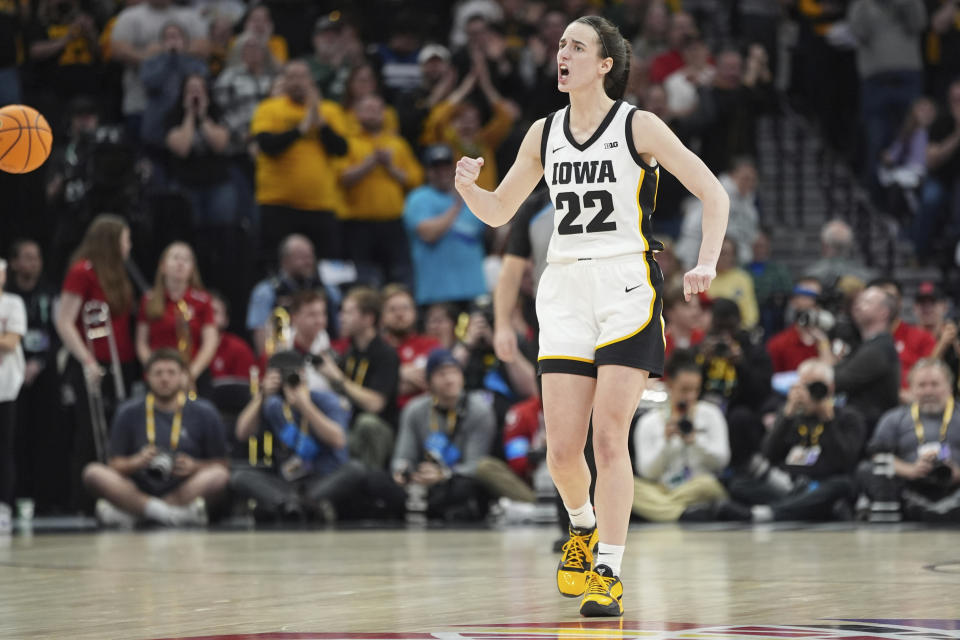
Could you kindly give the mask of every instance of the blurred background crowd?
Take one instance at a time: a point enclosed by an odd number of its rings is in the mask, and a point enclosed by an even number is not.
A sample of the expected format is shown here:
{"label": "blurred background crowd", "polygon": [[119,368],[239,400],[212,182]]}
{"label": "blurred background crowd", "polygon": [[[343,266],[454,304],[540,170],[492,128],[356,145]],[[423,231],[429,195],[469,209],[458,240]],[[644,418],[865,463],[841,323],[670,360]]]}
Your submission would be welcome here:
{"label": "blurred background crowd", "polygon": [[700,237],[700,205],[667,170],[661,172],[653,223],[665,279],[667,373],[645,396],[631,434],[637,519],[650,521],[870,519],[960,521],[960,416],[953,413],[960,350],[953,313],[960,219],[960,4],[955,0],[267,0],[0,0],[0,104],[29,103],[54,126],[55,150],[41,170],[20,177],[0,173],[0,286],[0,531],[18,515],[95,514],[103,525],[192,525],[243,514],[262,522],[301,523],[419,517],[457,521],[555,519],[536,375],[537,322],[533,301],[553,223],[553,207],[541,186],[509,225],[494,230],[477,221],[453,189],[454,164],[463,154],[486,159],[478,184],[492,189],[508,168],[530,123],[567,104],[556,88],[558,42],[566,25],[579,15],[603,14],[618,25],[633,49],[626,100],[659,116],[719,177],[731,198],[730,224],[710,293],[685,302],[678,279],[696,261]]}

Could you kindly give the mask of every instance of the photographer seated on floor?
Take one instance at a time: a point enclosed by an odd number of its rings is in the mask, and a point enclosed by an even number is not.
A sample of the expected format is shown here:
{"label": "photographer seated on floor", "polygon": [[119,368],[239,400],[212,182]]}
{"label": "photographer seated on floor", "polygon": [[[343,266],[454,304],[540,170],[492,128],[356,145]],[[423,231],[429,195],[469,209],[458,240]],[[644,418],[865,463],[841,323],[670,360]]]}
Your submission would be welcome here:
{"label": "photographer seated on floor", "polygon": [[712,519],[720,516],[714,506],[726,498],[726,492],[715,476],[728,464],[730,454],[726,421],[720,409],[710,402],[698,401],[702,385],[701,369],[692,353],[677,349],[668,362],[664,373],[669,396],[669,405],[646,412],[640,419],[634,434],[637,473],[632,512],[652,522]]}
{"label": "photographer seated on floor", "polygon": [[960,522],[960,415],[955,410],[953,375],[941,360],[923,358],[916,363],[909,374],[910,390],[915,403],[893,409],[882,416],[867,450],[873,459],[862,464],[858,475],[866,494],[875,504],[901,501],[904,518],[912,520],[939,522]]}
{"label": "photographer seated on floor", "polygon": [[[487,513],[490,496],[477,477],[478,467],[489,454],[496,432],[494,411],[482,391],[465,392],[463,367],[448,349],[436,349],[428,356],[426,371],[429,394],[422,395],[409,402],[401,414],[400,429],[391,465],[395,482],[408,491],[407,508],[413,512],[424,511],[427,518],[457,521],[474,521],[482,519]],[[506,475],[512,475],[507,468]]]}
{"label": "photographer seated on floor", "polygon": [[242,443],[265,426],[276,445],[269,468],[240,468],[233,471],[230,480],[231,489],[238,495],[256,500],[255,518],[259,521],[317,519],[325,522],[335,518],[332,478],[347,462],[347,433],[351,412],[345,400],[333,392],[309,391],[303,355],[293,351],[283,351],[273,355],[267,362],[267,369],[258,394],[252,398],[237,419],[235,436]]}
{"label": "photographer seated on floor", "polygon": [[809,359],[799,365],[798,376],[762,445],[762,456],[755,457],[751,465],[752,474],[739,473],[730,481],[729,490],[735,500],[752,506],[749,519],[756,521],[813,521],[837,519],[852,519],[852,502],[855,495],[854,474],[866,434],[863,418],[855,410],[838,406],[835,400],[833,368],[821,360]]}
{"label": "photographer seated on floor", "polygon": [[220,497],[228,483],[224,430],[217,410],[205,400],[190,400],[183,390],[187,368],[179,353],[171,349],[159,349],[152,354],[144,366],[148,392],[146,398],[129,400],[120,407],[115,415],[110,436],[108,465],[90,462],[83,471],[83,480],[88,491],[99,499],[96,506],[97,519],[105,526],[133,526],[140,518],[166,526],[201,526],[207,523],[206,504]]}

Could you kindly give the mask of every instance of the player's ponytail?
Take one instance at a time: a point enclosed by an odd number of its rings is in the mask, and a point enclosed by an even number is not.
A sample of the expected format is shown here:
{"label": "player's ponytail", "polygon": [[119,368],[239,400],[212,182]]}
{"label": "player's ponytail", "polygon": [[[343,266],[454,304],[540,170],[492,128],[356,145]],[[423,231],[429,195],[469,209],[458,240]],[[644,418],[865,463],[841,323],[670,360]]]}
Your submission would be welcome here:
{"label": "player's ponytail", "polygon": [[624,97],[629,75],[632,50],[630,43],[621,34],[617,26],[605,18],[597,16],[584,16],[575,20],[588,25],[596,31],[600,45],[599,56],[612,58],[613,62],[611,69],[606,75],[604,82],[604,87],[607,95],[614,100]]}

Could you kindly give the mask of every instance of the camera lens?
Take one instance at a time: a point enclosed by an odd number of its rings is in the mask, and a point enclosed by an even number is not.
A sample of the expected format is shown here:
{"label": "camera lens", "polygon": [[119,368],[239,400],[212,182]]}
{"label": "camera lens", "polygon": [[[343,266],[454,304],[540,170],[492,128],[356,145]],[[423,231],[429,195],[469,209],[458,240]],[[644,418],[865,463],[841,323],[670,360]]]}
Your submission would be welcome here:
{"label": "camera lens", "polygon": [[683,435],[687,435],[691,434],[694,430],[694,426],[692,422],[688,419],[684,418],[678,422],[677,428]]}
{"label": "camera lens", "polygon": [[284,377],[284,385],[290,387],[298,387],[301,383],[301,379],[298,372],[293,371],[291,372],[287,372]]}
{"label": "camera lens", "polygon": [[952,472],[951,468],[942,462],[938,462],[931,470],[928,476],[929,482],[934,485],[946,487],[949,486],[952,479]]}
{"label": "camera lens", "polygon": [[168,479],[173,467],[173,459],[168,453],[162,452],[154,456],[151,460],[146,470],[147,475],[153,479],[160,481],[164,481]]}
{"label": "camera lens", "polygon": [[821,381],[816,381],[807,385],[807,390],[813,400],[820,401],[827,397],[829,390],[826,384]]}

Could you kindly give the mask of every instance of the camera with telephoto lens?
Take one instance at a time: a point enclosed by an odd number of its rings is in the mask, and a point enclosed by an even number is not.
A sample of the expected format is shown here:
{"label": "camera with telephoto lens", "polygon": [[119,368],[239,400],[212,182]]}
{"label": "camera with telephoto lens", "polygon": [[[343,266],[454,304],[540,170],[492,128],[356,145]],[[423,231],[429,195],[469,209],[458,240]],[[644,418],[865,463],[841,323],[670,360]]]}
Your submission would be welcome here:
{"label": "camera with telephoto lens", "polygon": [[823,400],[829,395],[829,389],[826,383],[819,381],[815,381],[807,384],[807,390],[812,400],[818,402]]}
{"label": "camera with telephoto lens", "polygon": [[680,433],[685,436],[694,432],[694,426],[691,420],[686,415],[688,408],[687,402],[679,402],[677,405],[677,410],[682,416],[679,420],[677,426]]}
{"label": "camera with telephoto lens", "polygon": [[299,387],[301,383],[301,378],[298,371],[294,370],[282,371],[283,386],[293,388]]}
{"label": "camera with telephoto lens", "polygon": [[802,310],[797,315],[795,324],[799,327],[807,327],[816,328],[826,333],[832,330],[836,324],[833,314],[828,311],[820,309]]}
{"label": "camera with telephoto lens", "polygon": [[146,469],[147,476],[156,481],[160,482],[164,482],[168,480],[172,474],[174,462],[173,457],[169,452],[164,451],[160,451],[151,459]]}
{"label": "camera with telephoto lens", "polygon": [[295,389],[300,386],[302,380],[298,370],[294,369],[281,369],[280,372],[282,382],[280,387],[276,389],[273,393],[282,395],[284,387],[292,389]]}

